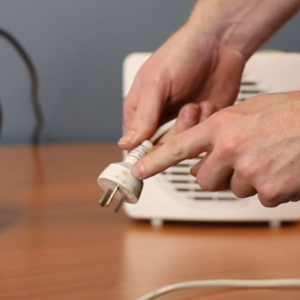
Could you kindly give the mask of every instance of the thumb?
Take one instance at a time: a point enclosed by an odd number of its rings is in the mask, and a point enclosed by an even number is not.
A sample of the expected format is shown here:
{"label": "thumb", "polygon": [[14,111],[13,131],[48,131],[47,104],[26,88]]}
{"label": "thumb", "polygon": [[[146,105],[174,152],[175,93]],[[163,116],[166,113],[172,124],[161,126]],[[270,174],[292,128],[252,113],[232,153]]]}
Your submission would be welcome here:
{"label": "thumb", "polygon": [[[125,101],[124,110],[125,119],[128,116],[126,120],[126,134],[119,140],[119,146],[124,149],[131,149],[133,148],[146,139],[148,139],[154,134],[157,129],[162,112],[166,104],[167,98],[167,84],[162,80],[149,81],[141,80],[139,87],[134,90],[132,95],[128,95],[128,99]],[[136,100],[135,107],[133,107],[131,99],[133,96]]]}

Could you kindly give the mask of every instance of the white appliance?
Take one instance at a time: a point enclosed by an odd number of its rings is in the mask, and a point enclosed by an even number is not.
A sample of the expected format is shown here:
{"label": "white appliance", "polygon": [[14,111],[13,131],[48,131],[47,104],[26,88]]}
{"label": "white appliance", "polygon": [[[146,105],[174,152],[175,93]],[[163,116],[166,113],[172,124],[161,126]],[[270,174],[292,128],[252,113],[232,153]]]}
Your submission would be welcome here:
{"label": "white appliance", "polygon": [[[137,204],[125,204],[124,208],[127,215],[135,219],[146,219],[151,220],[153,225],[162,225],[165,220],[231,222],[252,222],[267,221],[272,226],[280,226],[282,221],[295,221],[300,219],[300,201],[296,203],[287,203],[275,208],[269,208],[263,207],[256,196],[243,199],[239,199],[231,191],[219,192],[209,192],[201,190],[194,177],[189,174],[189,169],[200,159],[193,159],[182,162],[149,179],[145,180],[144,187],[140,200]],[[294,53],[285,53],[273,51],[257,52],[247,63],[243,76],[239,94],[237,98],[236,103],[262,93],[290,91],[300,89],[300,54]],[[123,70],[123,96],[126,96],[138,70],[152,53],[132,53],[124,59]]]}

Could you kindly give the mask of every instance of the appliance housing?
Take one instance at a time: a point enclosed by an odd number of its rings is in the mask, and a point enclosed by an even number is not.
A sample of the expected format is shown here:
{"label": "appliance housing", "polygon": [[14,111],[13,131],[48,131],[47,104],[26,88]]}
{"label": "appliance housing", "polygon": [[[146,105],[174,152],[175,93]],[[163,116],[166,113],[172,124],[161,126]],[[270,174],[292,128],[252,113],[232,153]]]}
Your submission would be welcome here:
{"label": "appliance housing", "polygon": [[[134,219],[144,219],[151,220],[153,225],[162,225],[164,220],[191,221],[236,222],[268,222],[272,226],[280,226],[282,221],[296,221],[300,219],[300,202],[283,204],[275,208],[264,208],[256,196],[243,199],[239,199],[231,191],[217,192],[211,192],[203,191],[197,183],[195,178],[189,174],[189,170],[200,158],[184,161],[155,176],[144,181],[144,188],[138,204],[125,204],[124,209],[127,215]],[[259,94],[277,92],[300,90],[300,53],[286,53],[274,51],[265,52],[258,52],[252,56],[246,65],[236,103],[244,101]],[[150,57],[151,53],[132,53],[125,58],[123,65],[123,98],[126,96],[137,72],[144,62]]]}

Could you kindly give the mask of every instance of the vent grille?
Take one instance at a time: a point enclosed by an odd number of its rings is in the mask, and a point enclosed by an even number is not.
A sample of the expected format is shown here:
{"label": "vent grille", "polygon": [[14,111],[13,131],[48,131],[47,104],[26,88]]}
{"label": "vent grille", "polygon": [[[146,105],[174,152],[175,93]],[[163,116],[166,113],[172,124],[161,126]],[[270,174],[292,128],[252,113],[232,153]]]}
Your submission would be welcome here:
{"label": "vent grille", "polygon": [[196,201],[236,201],[237,199],[234,194],[228,191],[218,192],[209,192],[202,190],[199,186],[195,177],[190,175],[190,168],[200,160],[202,156],[199,157],[199,158],[187,160],[184,161],[175,166],[169,168],[165,171],[160,174],[168,184],[172,186],[172,189],[176,191],[176,193],[183,197],[184,199]]}
{"label": "vent grille", "polygon": [[264,93],[266,92],[264,88],[261,86],[260,82],[256,79],[251,78],[245,74],[244,74],[242,78],[239,94],[238,95],[235,103],[237,104],[244,101],[248,99]]}
{"label": "vent grille", "polygon": [[[208,192],[201,189],[198,184],[195,178],[190,173],[191,167],[201,160],[205,154],[201,154],[198,158],[186,160],[182,162],[175,166],[171,167],[165,171],[160,174],[162,180],[172,187],[172,188],[182,199],[196,201],[198,202],[203,201],[207,202],[210,201],[229,201],[231,202],[240,200],[233,193],[229,191],[213,192]],[[244,75],[241,84],[239,93],[235,105],[246,100],[253,97],[266,92],[259,83],[259,81],[248,77],[249,76]]]}

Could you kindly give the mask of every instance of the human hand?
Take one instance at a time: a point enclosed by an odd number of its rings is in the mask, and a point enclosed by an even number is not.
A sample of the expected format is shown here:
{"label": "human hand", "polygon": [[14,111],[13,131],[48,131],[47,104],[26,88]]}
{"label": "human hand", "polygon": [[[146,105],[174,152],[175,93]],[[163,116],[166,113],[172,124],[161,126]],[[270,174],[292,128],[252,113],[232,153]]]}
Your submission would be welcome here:
{"label": "human hand", "polygon": [[136,146],[144,140],[150,138],[160,124],[169,119],[176,117],[181,108],[187,103],[200,103],[204,100],[208,100],[220,109],[232,104],[235,100],[238,92],[243,69],[248,58],[282,25],[298,11],[300,4],[299,0],[284,1],[280,0],[254,0],[250,1],[238,0],[201,0],[196,6],[186,24],[181,28],[158,49],[142,67],[135,78],[133,85],[125,101],[124,110],[124,118],[127,135],[119,141],[120,148],[129,150]]}
{"label": "human hand", "polygon": [[168,120],[176,118],[181,108],[188,103],[194,103],[199,104],[207,99],[218,108],[222,108],[233,103],[239,90],[240,82],[245,60],[238,52],[226,47],[220,51],[220,41],[212,34],[205,34],[199,39],[199,33],[187,24],[176,33],[159,49],[155,52],[139,71],[124,104],[124,118],[127,135],[131,140],[120,140],[119,145],[124,149],[130,149],[151,136],[156,130],[160,123],[164,123]]}
{"label": "human hand", "polygon": [[204,121],[208,118],[214,113],[218,110],[216,106],[211,103],[207,101],[204,101],[199,104],[191,103],[185,105],[180,111],[173,127],[164,134],[159,140],[155,142],[154,149],[164,143],[171,139],[176,135]]}
{"label": "human hand", "polygon": [[265,206],[272,207],[288,201],[298,201],[300,197],[300,178],[299,174],[300,166],[300,120],[299,116],[300,108],[300,92],[269,94],[256,97],[234,106],[226,108],[214,114],[205,121],[177,134],[155,149],[133,167],[132,171],[134,176],[140,179],[144,179],[162,171],[171,166],[176,164],[185,159],[197,157],[200,153],[207,152],[207,156],[192,168],[191,173],[196,176],[199,184],[204,190],[213,191],[230,189],[239,198],[249,197],[257,193],[261,203]]}

